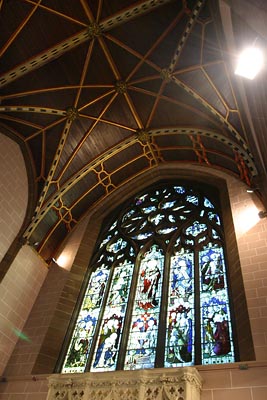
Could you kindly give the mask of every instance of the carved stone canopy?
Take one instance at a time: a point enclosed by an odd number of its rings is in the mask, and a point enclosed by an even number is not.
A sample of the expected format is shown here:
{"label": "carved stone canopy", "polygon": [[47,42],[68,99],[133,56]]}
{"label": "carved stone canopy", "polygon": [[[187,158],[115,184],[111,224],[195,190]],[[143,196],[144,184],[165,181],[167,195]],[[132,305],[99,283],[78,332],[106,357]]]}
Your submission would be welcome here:
{"label": "carved stone canopy", "polygon": [[202,385],[202,380],[196,368],[192,367],[184,368],[160,369],[131,371],[122,371],[98,373],[68,374],[55,374],[49,377],[49,390],[47,400],[117,400],[122,398],[125,400],[145,400],[200,400],[200,396]]}

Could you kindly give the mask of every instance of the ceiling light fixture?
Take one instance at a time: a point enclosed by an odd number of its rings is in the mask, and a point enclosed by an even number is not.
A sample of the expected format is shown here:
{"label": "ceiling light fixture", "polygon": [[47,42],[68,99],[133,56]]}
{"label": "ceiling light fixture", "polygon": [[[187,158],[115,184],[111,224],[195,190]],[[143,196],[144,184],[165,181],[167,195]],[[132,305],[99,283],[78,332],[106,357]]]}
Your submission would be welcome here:
{"label": "ceiling light fixture", "polygon": [[236,66],[235,74],[249,79],[251,80],[254,79],[263,66],[264,59],[262,50],[260,48],[252,46],[243,50],[238,59],[237,68]]}

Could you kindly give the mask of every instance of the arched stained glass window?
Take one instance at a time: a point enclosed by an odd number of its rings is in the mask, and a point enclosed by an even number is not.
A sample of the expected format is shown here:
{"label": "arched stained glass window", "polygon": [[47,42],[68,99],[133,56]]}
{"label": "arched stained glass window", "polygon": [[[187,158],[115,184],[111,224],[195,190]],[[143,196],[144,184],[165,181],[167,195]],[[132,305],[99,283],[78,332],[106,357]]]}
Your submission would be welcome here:
{"label": "arched stained glass window", "polygon": [[92,371],[112,371],[118,369],[130,370],[147,368],[188,366],[198,364],[209,364],[226,363],[235,361],[224,246],[224,236],[220,212],[216,199],[205,194],[204,189],[186,184],[172,185],[161,184],[144,192],[129,202],[111,222],[103,227],[88,273],[88,282],[61,369],[62,373]]}

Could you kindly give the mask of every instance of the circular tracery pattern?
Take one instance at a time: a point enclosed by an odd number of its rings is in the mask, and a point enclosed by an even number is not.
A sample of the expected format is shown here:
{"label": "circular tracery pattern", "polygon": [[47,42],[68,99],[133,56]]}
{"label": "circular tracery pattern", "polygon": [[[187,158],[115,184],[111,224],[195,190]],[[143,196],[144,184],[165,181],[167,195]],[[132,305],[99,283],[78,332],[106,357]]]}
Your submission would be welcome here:
{"label": "circular tracery pattern", "polygon": [[[166,235],[166,237],[183,226],[193,217],[200,214],[200,208],[203,217],[215,222],[215,224],[220,225],[220,221],[218,215],[213,212],[214,207],[209,200],[201,195],[195,190],[181,186],[174,186],[169,188],[158,189],[148,193],[143,194],[135,199],[135,203],[122,215],[119,221],[120,230],[125,236],[139,241],[143,241],[154,235]],[[196,223],[192,229],[193,237],[200,233],[200,227],[196,228]]]}

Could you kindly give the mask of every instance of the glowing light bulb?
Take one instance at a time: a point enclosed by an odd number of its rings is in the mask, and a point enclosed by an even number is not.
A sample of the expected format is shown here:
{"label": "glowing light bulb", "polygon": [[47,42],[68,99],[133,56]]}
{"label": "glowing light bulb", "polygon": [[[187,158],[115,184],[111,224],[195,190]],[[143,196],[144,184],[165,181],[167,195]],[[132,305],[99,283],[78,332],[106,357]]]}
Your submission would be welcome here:
{"label": "glowing light bulb", "polygon": [[253,80],[255,77],[263,66],[264,59],[263,54],[263,53],[259,48],[255,47],[250,47],[248,48],[247,48],[240,54],[235,72],[235,74]]}

